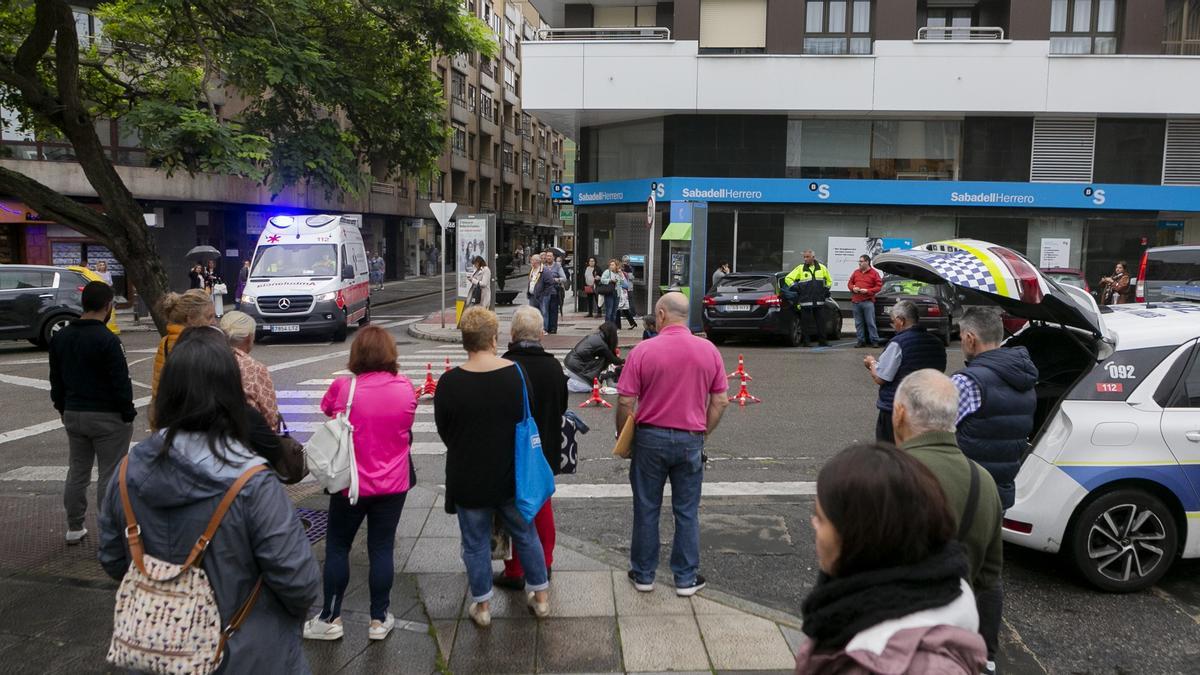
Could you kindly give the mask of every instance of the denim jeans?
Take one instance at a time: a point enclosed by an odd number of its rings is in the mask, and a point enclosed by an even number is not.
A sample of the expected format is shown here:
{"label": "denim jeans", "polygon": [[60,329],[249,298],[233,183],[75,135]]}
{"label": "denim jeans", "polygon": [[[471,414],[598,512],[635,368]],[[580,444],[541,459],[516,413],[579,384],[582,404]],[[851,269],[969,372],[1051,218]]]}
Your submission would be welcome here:
{"label": "denim jeans", "polygon": [[549,333],[557,331],[559,304],[559,296],[555,289],[551,288],[541,297],[540,310],[543,316],[543,329]]}
{"label": "denim jeans", "polygon": [[672,488],[672,505],[675,527],[670,565],[676,587],[688,586],[694,582],[699,566],[699,536],[698,513],[703,475],[702,451],[704,438],[702,434],[669,429],[638,427],[635,434],[630,476],[634,506],[634,513],[630,560],[636,580],[640,583],[653,583],[659,556],[659,519],[665,483],[669,480]]}
{"label": "denim jeans", "polygon": [[510,535],[525,574],[526,591],[535,592],[545,590],[549,587],[543,550],[535,526],[523,520],[516,508],[515,501],[511,500],[498,507],[473,508],[456,507],[462,542],[462,558],[467,571],[470,594],[474,603],[488,601],[492,595],[491,535],[494,514],[499,515],[505,529]]}
{"label": "denim jeans", "polygon": [[372,619],[384,621],[390,604],[390,594],[394,579],[394,554],[395,536],[407,493],[362,497],[352,506],[347,498],[338,492],[330,496],[324,577],[324,598],[321,619],[328,621],[340,616],[342,600],[350,578],[349,555],[354,538],[365,517],[368,525],[367,538],[369,566],[370,615]]}
{"label": "denim jeans", "polygon": [[869,300],[852,304],[852,313],[854,320],[857,339],[858,343],[874,344],[880,342],[875,321],[875,303]]}
{"label": "denim jeans", "polygon": [[618,306],[619,302],[617,296],[616,291],[603,297],[603,305],[605,321],[616,325],[618,322]]}

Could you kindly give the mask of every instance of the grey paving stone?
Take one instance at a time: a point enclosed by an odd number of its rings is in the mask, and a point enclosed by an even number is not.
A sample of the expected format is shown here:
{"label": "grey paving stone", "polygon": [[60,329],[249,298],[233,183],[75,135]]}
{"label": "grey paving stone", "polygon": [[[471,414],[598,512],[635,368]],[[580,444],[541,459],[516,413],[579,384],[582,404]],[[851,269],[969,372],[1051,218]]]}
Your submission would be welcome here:
{"label": "grey paving stone", "polygon": [[335,673],[359,656],[368,645],[367,633],[369,622],[367,615],[356,613],[343,613],[344,638],[333,641],[303,640],[303,647],[313,673]]}
{"label": "grey paving stone", "polygon": [[793,654],[797,653],[803,643],[807,640],[807,636],[802,631],[786,626],[780,626],[780,630],[788,644],[789,648]]}
{"label": "grey paving stone", "polygon": [[617,638],[617,625],[614,617],[598,618],[552,618],[538,623],[537,664],[539,672],[573,673],[586,672],[619,671],[621,664],[620,644]]}
{"label": "grey paving stone", "polygon": [[740,615],[714,615],[698,616],[697,620],[714,667],[719,669],[758,670],[786,669],[794,666],[794,656],[778,626],[772,621],[744,613]]}
{"label": "grey paving stone", "polygon": [[421,533],[421,537],[443,537],[460,538],[460,531],[457,518],[456,516],[444,513],[442,509],[433,509],[429,514]]}
{"label": "grey paving stone", "polygon": [[654,591],[649,593],[638,592],[628,580],[626,570],[613,570],[611,573],[615,599],[615,608],[618,616],[681,615],[693,616],[692,604],[686,599],[676,596],[672,583],[656,583]]}
{"label": "grey paving stone", "polygon": [[691,598],[691,602],[696,615],[714,615],[741,614],[741,611],[732,607],[696,595]]}
{"label": "grey paving stone", "polygon": [[[420,604],[420,598],[413,575],[395,575],[393,579],[393,584],[390,595],[391,604],[388,611],[397,617],[403,616],[413,607]],[[352,579],[356,578],[360,581],[348,590],[342,604],[343,612],[355,612],[369,619],[370,607],[370,592],[368,580],[368,569],[364,566],[352,568]]]}
{"label": "grey paving stone", "polygon": [[535,649],[537,625],[534,619],[502,619],[494,619],[489,628],[479,628],[468,619],[460,619],[453,650],[449,662],[449,671],[456,673],[534,673],[536,658]]}
{"label": "grey paving stone", "polygon": [[418,475],[418,485],[409,491],[407,496],[405,505],[406,509],[411,506],[431,507],[439,493],[420,484],[422,476]]}
{"label": "grey paving stone", "polygon": [[562,547],[556,547],[554,554],[553,569],[556,574],[561,571],[610,571],[610,566],[600,561],[595,560],[573,550]]}
{"label": "grey paving stone", "polygon": [[[426,633],[420,633],[404,630],[394,629],[385,640],[371,642],[338,673],[362,674],[393,673],[420,675],[426,675],[436,671],[437,659],[437,646],[433,638]],[[326,672],[319,669],[314,666],[314,672]]]}
{"label": "grey paving stone", "polygon": [[448,663],[451,656],[458,625],[458,619],[451,619],[449,620],[436,620],[432,622],[435,631],[437,643],[440,649],[444,662]]}
{"label": "grey paving stone", "polygon": [[550,591],[551,617],[615,617],[615,608],[612,587],[611,573],[606,571],[563,571],[554,573]]}
{"label": "grey paving stone", "polygon": [[416,537],[420,535],[431,509],[427,506],[413,506],[406,504],[400,519],[397,532],[399,537]]}
{"label": "grey paving stone", "polygon": [[416,573],[466,572],[461,560],[461,548],[460,541],[455,538],[444,538],[422,537],[417,540],[404,568],[405,572]]}
{"label": "grey paving stone", "polygon": [[444,574],[423,574],[417,575],[417,583],[421,599],[428,615],[432,619],[458,619],[465,611],[464,601],[466,596],[467,582],[465,574],[442,573]]}
{"label": "grey paving stone", "polygon": [[794,675],[794,668],[783,670],[718,670],[716,675]]}
{"label": "grey paving stone", "polygon": [[709,660],[694,616],[657,616],[620,616],[618,620],[625,667],[633,671],[660,671],[672,669],[687,670],[708,670]]}

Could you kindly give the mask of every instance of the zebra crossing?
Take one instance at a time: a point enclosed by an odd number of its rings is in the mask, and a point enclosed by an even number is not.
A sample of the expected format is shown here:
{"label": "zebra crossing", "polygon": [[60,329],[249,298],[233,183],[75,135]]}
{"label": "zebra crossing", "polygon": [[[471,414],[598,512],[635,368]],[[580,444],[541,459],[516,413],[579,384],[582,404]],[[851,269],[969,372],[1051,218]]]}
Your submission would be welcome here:
{"label": "zebra crossing", "polygon": [[[335,379],[349,375],[348,370],[338,370],[331,373],[331,377],[307,379],[296,384],[294,389],[277,390],[276,395],[278,407],[292,436],[304,443],[318,427],[328,419],[320,410],[320,400]],[[460,345],[440,345],[400,356],[397,360],[400,374],[407,376],[419,389],[427,372],[431,372],[436,380],[444,372],[465,362],[467,356]],[[413,454],[417,456],[440,456],[445,454],[445,447],[438,436],[432,418],[433,408],[431,398],[425,397],[419,403],[413,428]],[[561,362],[569,349],[547,349]]]}

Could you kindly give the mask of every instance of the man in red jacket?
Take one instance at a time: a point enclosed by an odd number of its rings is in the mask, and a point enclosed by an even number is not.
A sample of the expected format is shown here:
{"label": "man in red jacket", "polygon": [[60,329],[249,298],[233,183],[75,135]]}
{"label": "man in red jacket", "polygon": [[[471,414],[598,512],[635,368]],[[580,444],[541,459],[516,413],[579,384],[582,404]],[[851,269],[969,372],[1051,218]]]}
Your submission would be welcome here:
{"label": "man in red jacket", "polygon": [[858,268],[852,273],[848,282],[848,287],[852,294],[852,308],[857,338],[856,348],[880,345],[875,319],[875,311],[874,298],[881,288],[882,280],[878,272],[871,267],[871,258],[863,254],[859,259]]}

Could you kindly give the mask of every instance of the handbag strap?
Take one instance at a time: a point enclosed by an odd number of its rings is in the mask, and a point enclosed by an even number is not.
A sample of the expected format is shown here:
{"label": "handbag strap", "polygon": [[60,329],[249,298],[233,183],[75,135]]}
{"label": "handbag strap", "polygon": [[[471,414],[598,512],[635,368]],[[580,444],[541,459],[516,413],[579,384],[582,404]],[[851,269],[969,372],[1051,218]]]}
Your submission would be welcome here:
{"label": "handbag strap", "polygon": [[351,378],[350,390],[348,396],[346,404],[345,413],[347,422],[348,422],[356,389],[356,384],[357,376]]}
{"label": "handbag strap", "polygon": [[[227,511],[242,488],[254,475],[266,469],[266,465],[258,464],[244,471],[226,492],[203,532],[196,542],[180,570],[181,574],[200,561]],[[129,458],[127,454],[121,464],[119,476],[120,494],[126,522],[125,534],[133,561],[143,574],[147,574],[144,562],[144,547],[141,537],[141,530],[134,513],[127,486],[127,475]]]}
{"label": "handbag strap", "polygon": [[957,540],[964,541],[973,523],[979,500],[980,485],[979,470],[975,462],[967,459],[970,469],[970,485],[967,500],[959,526],[959,530],[957,536]]}
{"label": "handbag strap", "polygon": [[514,362],[514,366],[515,366],[519,376],[522,388],[523,397],[524,413],[523,420],[531,417],[531,412],[525,376],[519,363]]}

